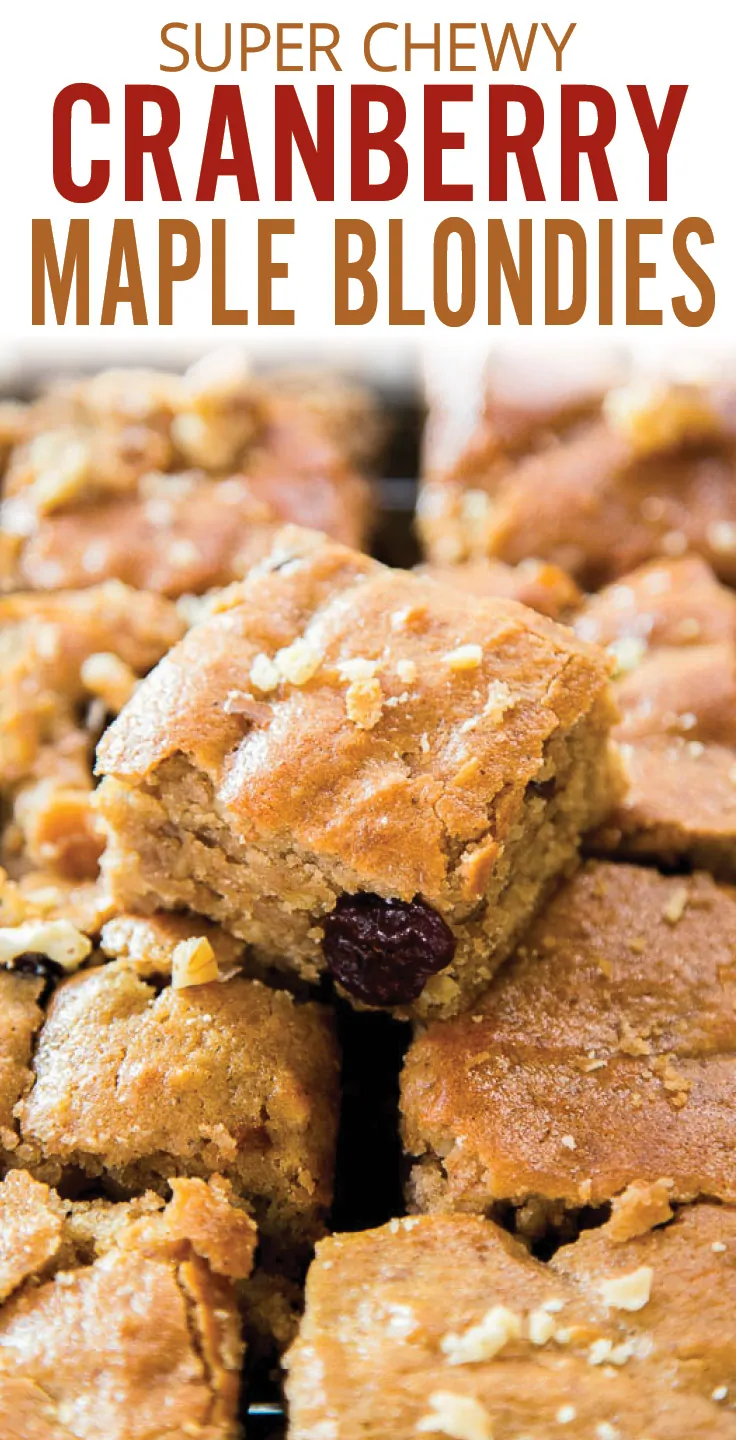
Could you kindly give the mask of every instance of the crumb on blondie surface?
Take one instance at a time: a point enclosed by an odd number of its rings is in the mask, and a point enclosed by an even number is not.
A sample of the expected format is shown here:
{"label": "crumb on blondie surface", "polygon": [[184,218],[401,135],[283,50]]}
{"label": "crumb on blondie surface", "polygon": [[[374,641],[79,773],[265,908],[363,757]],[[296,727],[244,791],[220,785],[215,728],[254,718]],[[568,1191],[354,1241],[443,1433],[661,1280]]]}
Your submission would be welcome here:
{"label": "crumb on blondie surface", "polygon": [[736,440],[732,419],[733,385],[686,386],[590,391],[577,408],[562,398],[555,409],[529,402],[505,420],[506,407],[495,400],[492,383],[473,429],[451,463],[435,465],[430,452],[418,507],[420,532],[430,560],[449,565],[486,555],[513,565],[531,556],[558,564],[587,588],[595,589],[650,559],[695,553],[704,556],[725,580],[736,579]]}
{"label": "crumb on blondie surface", "polygon": [[712,1196],[732,1203],[736,1198],[733,1154],[736,1143],[736,968],[736,892],[705,875],[664,877],[649,869],[590,861],[550,902],[473,1012],[418,1034],[408,1052],[401,1083],[404,1148],[415,1160],[409,1184],[410,1203],[420,1211],[467,1211],[491,1215],[498,1206],[513,1206],[517,1228],[535,1238],[551,1229],[564,1231],[577,1214],[610,1202],[637,1182],[669,1181],[671,1202]]}

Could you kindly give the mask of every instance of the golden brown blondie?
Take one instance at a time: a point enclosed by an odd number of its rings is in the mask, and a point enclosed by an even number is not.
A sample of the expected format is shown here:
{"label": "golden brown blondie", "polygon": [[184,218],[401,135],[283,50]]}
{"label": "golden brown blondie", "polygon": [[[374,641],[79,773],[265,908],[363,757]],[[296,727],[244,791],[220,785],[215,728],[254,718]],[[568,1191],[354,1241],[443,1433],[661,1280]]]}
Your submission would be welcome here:
{"label": "golden brown blondie", "polygon": [[351,999],[408,1014],[453,1013],[480,992],[555,878],[575,857],[581,832],[606,813],[613,792],[606,737],[612,718],[605,657],[554,623],[511,601],[479,601],[470,612],[462,593],[424,578],[395,570],[305,532],[287,532],[267,562],[173,649],[102,739],[98,804],[108,834],[105,876],[120,905],[137,911],[181,907],[211,917],[250,943],[257,958],[311,979],[328,968]]}
{"label": "golden brown blondie", "polygon": [[736,436],[732,386],[637,386],[593,394],[589,391],[560,397],[556,405],[535,403],[534,395],[510,409],[495,398],[492,381],[476,429],[451,463],[436,465],[430,454],[419,505],[420,533],[432,562],[450,563],[487,556],[515,564],[531,556],[558,564],[584,586],[593,590],[652,558],[694,552],[705,557],[722,578],[736,580]]}
{"label": "golden brown blondie", "polygon": [[558,1440],[561,1435],[576,1440],[693,1440],[708,1436],[731,1440],[736,1434],[733,1404],[736,1378],[736,1211],[705,1203],[680,1212],[670,1224],[622,1242],[610,1235],[610,1226],[587,1233],[544,1265],[491,1221],[468,1216],[425,1216],[393,1221],[379,1230],[335,1236],[321,1242],[308,1278],[306,1312],[298,1340],[287,1357],[292,1440],[313,1440],[328,1433],[332,1440],[409,1440],[428,1434],[459,1440]]}
{"label": "golden brown blondie", "polygon": [[151,1194],[131,1203],[69,1202],[22,1170],[13,1172],[0,1185],[0,1415],[4,1440],[166,1440],[235,1440],[243,1342],[232,1282],[244,1280],[250,1272],[256,1240],[256,1228],[248,1216],[230,1203],[229,1188],[223,1180],[176,1179],[168,1203]]}
{"label": "golden brown blondie", "polygon": [[[43,975],[0,969],[0,1133],[6,1163],[23,1166],[53,1185],[96,1181],[109,1193],[131,1196],[150,1189],[164,1193],[171,1178],[224,1176],[259,1219],[264,1238],[282,1254],[302,1252],[321,1231],[331,1198],[339,1099],[339,1059],[330,1014],[315,1004],[298,1005],[291,995],[237,975],[202,983],[204,965],[217,975],[215,948],[205,939],[182,940],[174,950],[170,984],[162,974],[154,981],[152,956],[147,979],[124,960],[83,970],[57,985],[44,1009],[40,1004],[47,985]],[[21,953],[11,964],[37,968]],[[41,973],[50,968],[37,956]],[[44,944],[41,927],[34,944]]]}
{"label": "golden brown blondie", "polygon": [[112,371],[54,389],[26,410],[22,438],[9,455],[0,514],[0,587],[40,589],[80,588],[111,578],[171,596],[203,591],[239,579],[269,546],[273,528],[285,521],[321,528],[337,539],[360,546],[366,539],[371,511],[369,485],[358,471],[376,447],[376,419],[367,392],[326,376],[277,374],[256,381],[240,355],[209,356],[182,376],[146,371]]}
{"label": "golden brown blondie", "polygon": [[736,873],[736,598],[697,556],[646,566],[588,600],[576,620],[577,633],[608,646],[619,668],[614,691],[622,716],[615,732],[627,789],[602,828],[589,839],[592,850],[649,858],[670,866],[686,861],[732,881]]}

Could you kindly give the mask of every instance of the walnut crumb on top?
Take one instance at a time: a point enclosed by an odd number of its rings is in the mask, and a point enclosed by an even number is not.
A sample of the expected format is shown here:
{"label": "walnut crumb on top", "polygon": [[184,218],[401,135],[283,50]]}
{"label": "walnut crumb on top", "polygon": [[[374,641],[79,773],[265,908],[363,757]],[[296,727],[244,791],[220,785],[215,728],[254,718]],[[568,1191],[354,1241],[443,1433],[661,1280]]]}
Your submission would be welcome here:
{"label": "walnut crumb on top", "polygon": [[688,891],[686,886],[680,886],[673,892],[662,913],[664,920],[673,925],[677,924],[684,914],[688,901]]}
{"label": "walnut crumb on top", "polygon": [[269,693],[276,689],[280,682],[280,672],[277,666],[265,653],[261,652],[255,656],[251,668],[249,678],[252,685],[258,690],[264,693]]}
{"label": "walnut crumb on top", "polygon": [[648,1266],[642,1266],[635,1270],[623,1275],[613,1277],[602,1282],[599,1287],[604,1303],[614,1308],[634,1312],[642,1309],[649,1302],[654,1271]]}
{"label": "walnut crumb on top", "polygon": [[415,662],[407,659],[398,660],[396,667],[397,674],[402,683],[407,684],[411,684],[415,682],[418,676],[418,668]]}
{"label": "walnut crumb on top", "polygon": [[554,1337],[556,1327],[555,1322],[550,1313],[542,1307],[538,1309],[530,1312],[528,1319],[528,1332],[530,1343],[541,1347]]}
{"label": "walnut crumb on top", "polygon": [[496,722],[500,721],[508,709],[512,707],[514,703],[512,692],[506,682],[500,681],[493,681],[489,684],[487,697],[483,714]]}
{"label": "walnut crumb on top", "polygon": [[323,657],[321,652],[306,639],[298,638],[288,646],[278,650],[274,658],[274,663],[281,677],[297,687],[306,684],[315,674],[321,665]]}
{"label": "walnut crumb on top", "polygon": [[341,662],[339,667],[341,678],[350,682],[354,681],[371,679],[375,676],[377,668],[377,661],[362,657],[354,657]]}
{"label": "walnut crumb on top", "polygon": [[349,719],[360,728],[368,730],[374,728],[380,719],[383,708],[383,694],[380,681],[375,678],[353,681],[346,693],[346,711]]}

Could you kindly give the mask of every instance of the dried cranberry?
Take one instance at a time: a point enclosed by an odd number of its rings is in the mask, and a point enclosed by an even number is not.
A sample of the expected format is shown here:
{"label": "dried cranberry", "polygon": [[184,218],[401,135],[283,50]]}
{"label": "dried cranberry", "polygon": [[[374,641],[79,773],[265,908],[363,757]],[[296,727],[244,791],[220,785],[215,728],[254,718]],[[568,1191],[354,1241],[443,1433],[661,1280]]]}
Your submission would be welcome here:
{"label": "dried cranberry", "polygon": [[340,897],[335,908],[324,920],[323,950],[331,973],[350,994],[371,1006],[403,1004],[418,998],[429,977],[446,967],[453,959],[456,939],[442,917],[423,901],[386,900],[370,892]]}

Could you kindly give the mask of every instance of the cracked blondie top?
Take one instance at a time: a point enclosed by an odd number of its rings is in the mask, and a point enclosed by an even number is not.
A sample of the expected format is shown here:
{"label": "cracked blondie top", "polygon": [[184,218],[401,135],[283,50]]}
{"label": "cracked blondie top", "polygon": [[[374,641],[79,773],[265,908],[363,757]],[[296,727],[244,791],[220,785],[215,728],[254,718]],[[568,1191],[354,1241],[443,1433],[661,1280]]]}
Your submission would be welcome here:
{"label": "cracked blondie top", "polygon": [[736,597],[699,557],[647,565],[588,600],[575,621],[578,634],[607,646],[618,668],[615,690],[622,718],[614,731],[628,788],[601,829],[589,838],[592,849],[648,858],[669,866],[682,862],[705,867],[723,879],[736,879]]}
{"label": "cracked blondie top", "polygon": [[636,1182],[668,1181],[672,1201],[709,1197],[736,1201],[736,892],[703,875],[664,877],[653,870],[591,861],[555,896],[472,1012],[418,1034],[405,1059],[401,1103],[405,1149],[414,1161],[408,1191],[412,1205],[422,1211],[468,1211],[492,1214],[500,1206],[514,1206],[516,1227],[533,1236],[569,1225],[570,1215],[609,1202]]}
{"label": "cracked blondie top", "polygon": [[574,858],[581,832],[606,812],[613,790],[606,735],[613,716],[607,690],[608,666],[602,654],[543,617],[511,601],[485,600],[469,609],[463,594],[416,575],[386,569],[373,560],[306,532],[288,532],[261,566],[168,654],[100,742],[97,768],[106,776],[96,796],[108,838],[104,874],[119,904],[136,911],[184,907],[216,920],[250,943],[257,957],[312,980],[327,967],[352,999],[408,1013],[452,1012],[479,992],[553,879]]}
{"label": "cracked blondie top", "polygon": [[462,1440],[559,1440],[560,1435],[582,1440],[690,1440],[705,1435],[730,1440],[736,1433],[732,1404],[736,1380],[736,1211],[707,1203],[679,1211],[672,1222],[622,1242],[605,1228],[587,1232],[544,1265],[491,1221],[468,1216],[426,1216],[393,1221],[379,1230],[336,1236],[321,1242],[308,1278],[306,1311],[299,1338],[287,1356],[290,1433],[296,1440],[312,1440],[326,1421],[332,1440],[412,1440],[423,1434]]}
{"label": "cracked blondie top", "polygon": [[531,556],[560,565],[586,588],[595,589],[652,558],[680,556],[690,551],[704,556],[723,579],[736,580],[736,430],[733,386],[630,386],[604,391],[561,397],[555,407],[530,401],[510,409],[495,397],[492,380],[476,426],[449,462],[434,458],[431,445],[418,510],[420,532],[431,561],[446,565],[485,556],[515,564]]}
{"label": "cracked blondie top", "polygon": [[249,1276],[256,1242],[256,1228],[248,1216],[230,1203],[229,1188],[223,1180],[174,1180],[168,1202],[150,1194],[132,1203],[70,1202],[20,1169],[0,1183],[0,1415],[9,1440],[172,1440],[235,1440],[243,1343],[233,1284]]}

